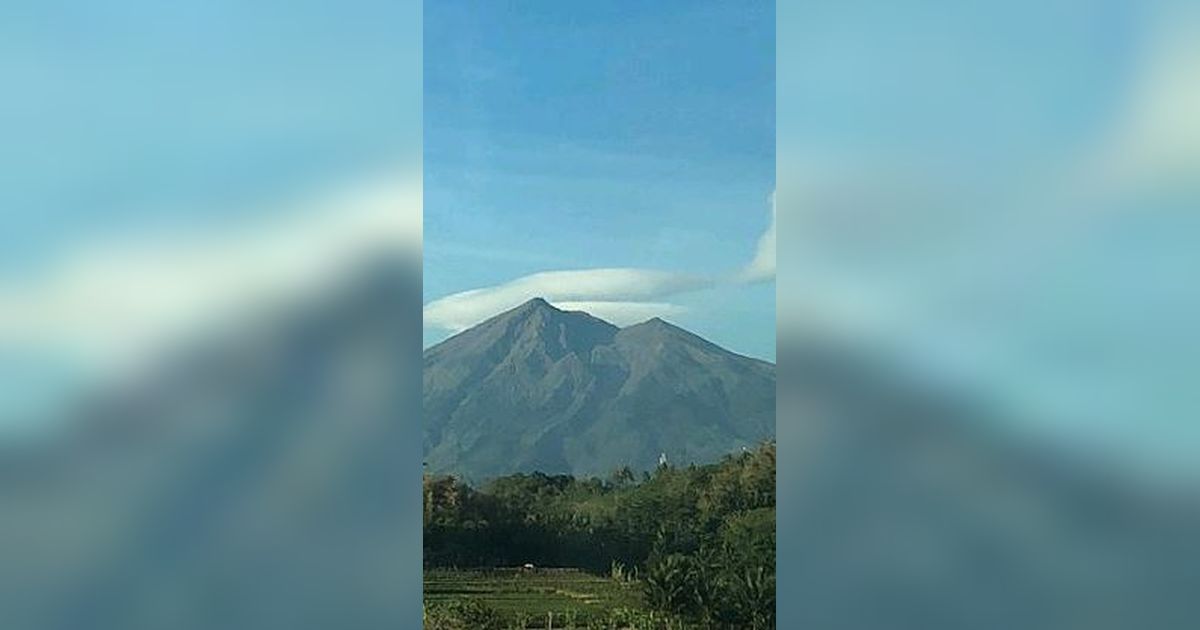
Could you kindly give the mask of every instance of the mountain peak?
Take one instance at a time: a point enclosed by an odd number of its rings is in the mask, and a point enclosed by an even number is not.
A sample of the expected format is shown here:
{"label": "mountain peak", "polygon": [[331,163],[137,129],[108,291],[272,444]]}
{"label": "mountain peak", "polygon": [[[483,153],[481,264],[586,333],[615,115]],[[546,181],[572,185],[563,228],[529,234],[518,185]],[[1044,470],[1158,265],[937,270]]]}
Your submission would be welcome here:
{"label": "mountain peak", "polygon": [[533,312],[544,310],[559,311],[559,310],[542,297],[534,297],[522,303],[508,312],[518,312],[522,313]]}
{"label": "mountain peak", "polygon": [[659,317],[654,317],[642,322],[625,327],[623,331],[629,333],[652,334],[660,334],[674,332],[676,331],[690,335],[691,333]]}
{"label": "mountain peak", "polygon": [[535,297],[494,316],[488,321],[503,322],[515,322],[547,321],[551,319],[555,319],[557,315],[565,314],[565,312],[555,307],[543,298]]}

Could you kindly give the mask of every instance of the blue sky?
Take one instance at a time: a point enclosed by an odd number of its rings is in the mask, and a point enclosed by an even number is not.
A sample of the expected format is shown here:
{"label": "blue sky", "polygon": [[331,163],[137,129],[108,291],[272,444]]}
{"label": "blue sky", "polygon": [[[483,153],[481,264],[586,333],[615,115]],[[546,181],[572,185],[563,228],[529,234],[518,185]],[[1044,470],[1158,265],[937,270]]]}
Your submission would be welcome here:
{"label": "blue sky", "polygon": [[0,10],[0,55],[5,97],[0,105],[0,209],[0,269],[9,275],[47,262],[79,242],[103,233],[138,231],[159,224],[220,222],[268,209],[279,197],[384,164],[419,160],[419,5],[411,2],[213,2],[118,1],[94,5],[7,1]]}
{"label": "blue sky", "polygon": [[[440,340],[458,327],[538,291],[561,304],[607,302],[598,314],[626,322],[660,314],[734,350],[774,359],[774,283],[767,278],[753,283],[727,280],[750,262],[771,222],[775,171],[774,4],[710,2],[500,3],[451,1],[425,6],[424,228],[425,294],[427,304],[464,291],[497,287],[535,273],[618,268],[632,270],[623,280],[593,284],[593,276],[545,277],[526,288],[511,287],[486,305],[457,303],[426,311],[426,344]],[[642,283],[639,271],[692,276],[684,292],[669,274]]]}

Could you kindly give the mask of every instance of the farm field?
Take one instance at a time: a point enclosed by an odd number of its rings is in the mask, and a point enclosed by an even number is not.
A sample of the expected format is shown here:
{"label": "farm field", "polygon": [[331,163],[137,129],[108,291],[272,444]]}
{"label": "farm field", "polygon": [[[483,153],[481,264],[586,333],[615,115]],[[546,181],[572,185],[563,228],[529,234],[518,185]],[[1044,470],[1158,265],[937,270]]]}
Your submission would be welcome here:
{"label": "farm field", "polygon": [[653,612],[644,609],[639,584],[594,575],[575,569],[539,568],[535,569],[482,569],[474,570],[430,569],[424,573],[424,599],[426,611],[426,628],[482,627],[509,628],[668,628]]}

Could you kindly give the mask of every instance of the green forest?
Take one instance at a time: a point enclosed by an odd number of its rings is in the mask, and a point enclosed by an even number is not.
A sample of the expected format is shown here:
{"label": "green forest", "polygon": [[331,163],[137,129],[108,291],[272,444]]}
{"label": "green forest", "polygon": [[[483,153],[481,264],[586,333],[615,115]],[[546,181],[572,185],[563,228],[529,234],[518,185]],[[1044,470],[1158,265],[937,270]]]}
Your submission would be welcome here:
{"label": "green forest", "polygon": [[[776,446],[772,441],[710,465],[681,467],[666,465],[640,475],[625,467],[605,478],[577,479],[569,475],[517,474],[495,479],[477,488],[452,477],[426,476],[424,480],[424,554],[426,575],[451,570],[536,567],[576,569],[619,584],[632,591],[650,618],[675,621],[656,627],[773,628],[775,624],[775,504]],[[427,596],[427,621],[431,613],[443,627],[451,628],[454,610],[473,615],[472,627],[512,627],[512,619],[491,618],[481,603],[439,600],[437,610],[430,611]]]}

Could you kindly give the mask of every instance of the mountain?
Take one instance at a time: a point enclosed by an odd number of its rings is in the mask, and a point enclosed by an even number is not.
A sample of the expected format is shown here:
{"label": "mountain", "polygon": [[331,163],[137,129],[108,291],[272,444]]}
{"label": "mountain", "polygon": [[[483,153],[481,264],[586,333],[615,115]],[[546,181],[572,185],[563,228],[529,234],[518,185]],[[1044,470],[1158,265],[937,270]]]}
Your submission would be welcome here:
{"label": "mountain", "polygon": [[35,443],[0,442],[0,502],[6,510],[0,526],[0,604],[6,629],[191,630],[218,628],[355,629],[419,627],[420,541],[419,447],[414,438],[419,427],[416,358],[420,346],[419,277],[413,264],[405,260],[373,264],[326,295],[240,322],[238,327],[164,352],[159,367],[134,383],[97,392],[59,432]]}
{"label": "mountain", "polygon": [[1016,429],[1031,422],[968,391],[953,392],[885,360],[874,350],[819,339],[785,339],[779,350],[787,387],[780,389],[779,532],[780,581],[804,596],[780,601],[780,618],[799,628],[926,630],[960,629],[1191,628],[1200,620],[1200,601],[1193,595],[1200,576],[1200,503],[1191,484],[1180,486],[1143,478],[1079,443],[1051,440]]}
{"label": "mountain", "polygon": [[623,329],[583,312],[559,310],[542,299],[533,299],[425,350],[423,361],[424,448],[427,470],[481,480],[509,473],[536,471],[600,476],[626,465],[636,470],[651,470],[664,452],[671,463],[707,462],[775,436],[775,365],[736,354],[658,318]]}

